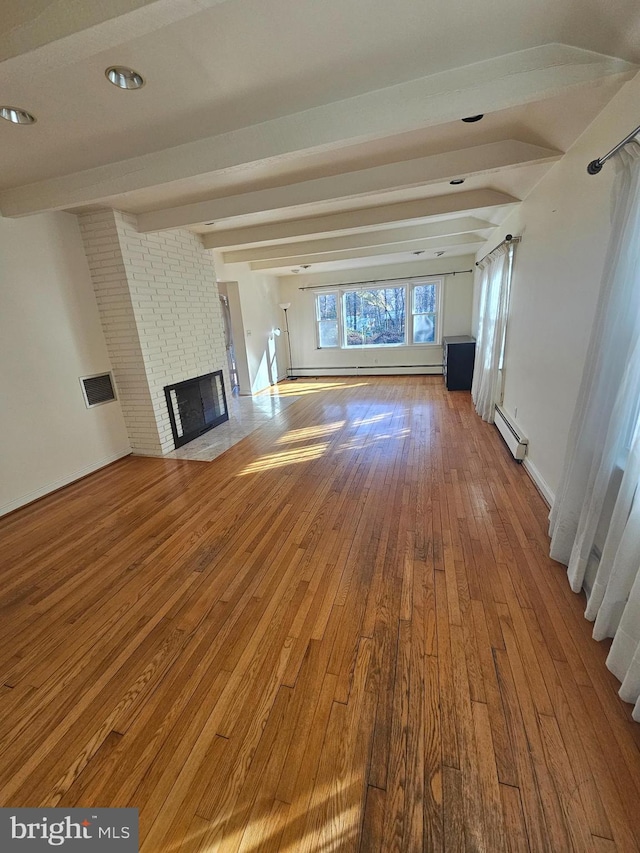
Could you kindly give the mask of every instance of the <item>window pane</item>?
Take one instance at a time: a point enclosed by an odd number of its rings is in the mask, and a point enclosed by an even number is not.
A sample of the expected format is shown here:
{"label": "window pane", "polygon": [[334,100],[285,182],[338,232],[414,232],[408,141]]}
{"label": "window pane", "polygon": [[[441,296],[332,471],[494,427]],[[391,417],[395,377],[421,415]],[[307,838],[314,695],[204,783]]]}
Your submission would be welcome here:
{"label": "window pane", "polygon": [[413,318],[413,340],[415,344],[424,343],[433,343],[435,340],[435,333],[436,329],[435,314],[416,314]]}
{"label": "window pane", "polygon": [[318,320],[337,320],[337,298],[336,294],[325,294],[317,296],[317,304]]}
{"label": "window pane", "polygon": [[379,345],[403,344],[405,340],[405,287],[395,287],[393,288],[380,288],[346,293],[343,299],[346,346]]}
{"label": "window pane", "polygon": [[413,310],[415,314],[420,314],[433,313],[436,311],[437,285],[433,282],[432,284],[418,285],[414,287],[414,305]]}
{"label": "window pane", "polygon": [[318,325],[319,333],[319,345],[321,348],[326,347],[338,347],[338,325],[337,320],[320,320]]}

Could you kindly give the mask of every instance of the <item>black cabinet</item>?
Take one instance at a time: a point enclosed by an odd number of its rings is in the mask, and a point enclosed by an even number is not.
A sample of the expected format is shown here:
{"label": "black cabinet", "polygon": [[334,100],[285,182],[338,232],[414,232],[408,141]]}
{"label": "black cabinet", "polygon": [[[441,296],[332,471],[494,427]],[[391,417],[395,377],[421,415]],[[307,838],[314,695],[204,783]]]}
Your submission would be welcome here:
{"label": "black cabinet", "polygon": [[452,336],[443,338],[443,373],[447,390],[453,391],[458,390],[470,390],[472,385],[476,342],[474,338],[469,336]]}

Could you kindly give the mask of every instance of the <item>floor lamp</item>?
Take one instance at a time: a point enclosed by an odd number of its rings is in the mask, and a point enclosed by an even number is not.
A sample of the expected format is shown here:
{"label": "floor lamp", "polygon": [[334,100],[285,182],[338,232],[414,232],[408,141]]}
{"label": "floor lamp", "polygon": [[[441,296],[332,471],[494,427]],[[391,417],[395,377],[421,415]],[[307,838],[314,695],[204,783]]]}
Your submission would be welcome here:
{"label": "floor lamp", "polygon": [[287,335],[289,359],[289,366],[287,370],[287,379],[291,381],[297,380],[299,378],[291,375],[292,365],[293,364],[292,359],[290,335],[287,312],[290,307],[291,303],[279,303],[279,307],[284,311],[285,317],[285,330]]}

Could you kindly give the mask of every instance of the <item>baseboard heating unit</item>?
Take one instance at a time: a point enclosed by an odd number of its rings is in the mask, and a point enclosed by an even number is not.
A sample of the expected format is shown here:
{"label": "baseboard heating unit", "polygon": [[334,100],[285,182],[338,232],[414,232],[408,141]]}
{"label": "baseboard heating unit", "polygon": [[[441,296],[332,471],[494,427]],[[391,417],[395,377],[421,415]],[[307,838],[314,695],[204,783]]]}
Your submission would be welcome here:
{"label": "baseboard heating unit", "polygon": [[497,428],[514,458],[517,462],[522,462],[526,455],[528,443],[528,439],[522,435],[518,429],[505,414],[501,407],[496,405],[495,407],[494,420]]}

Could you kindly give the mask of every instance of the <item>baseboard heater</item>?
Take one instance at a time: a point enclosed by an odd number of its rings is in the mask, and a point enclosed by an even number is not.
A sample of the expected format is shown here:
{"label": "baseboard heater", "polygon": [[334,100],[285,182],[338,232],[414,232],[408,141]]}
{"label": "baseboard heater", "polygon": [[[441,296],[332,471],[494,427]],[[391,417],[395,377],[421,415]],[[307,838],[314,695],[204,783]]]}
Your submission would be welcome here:
{"label": "baseboard heater", "polygon": [[441,363],[427,364],[393,364],[387,365],[373,363],[375,364],[337,366],[299,367],[291,368],[291,373],[296,374],[305,371],[311,372],[315,374],[325,373],[330,370],[365,370],[388,369],[435,369],[438,373],[442,373],[443,366]]}
{"label": "baseboard heater", "polygon": [[516,461],[522,462],[526,455],[528,444],[528,439],[522,435],[518,429],[509,419],[505,414],[501,407],[496,405],[494,415],[495,424],[511,453]]}

